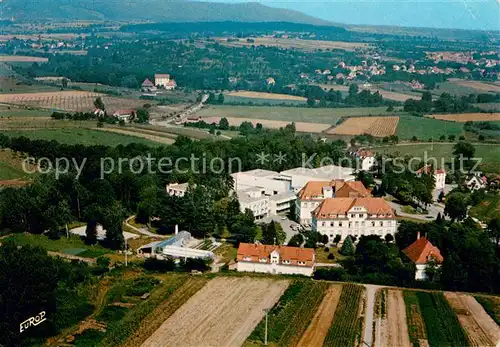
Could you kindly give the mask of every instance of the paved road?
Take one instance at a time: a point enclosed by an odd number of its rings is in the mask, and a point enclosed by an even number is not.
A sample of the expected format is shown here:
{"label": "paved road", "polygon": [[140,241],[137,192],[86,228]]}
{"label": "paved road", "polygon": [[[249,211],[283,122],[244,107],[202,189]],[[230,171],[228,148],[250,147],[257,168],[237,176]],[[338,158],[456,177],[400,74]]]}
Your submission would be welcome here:
{"label": "paved road", "polygon": [[428,205],[427,209],[429,214],[414,214],[406,213],[402,211],[402,205],[396,203],[388,200],[389,205],[395,210],[397,215],[410,218],[422,220],[429,221],[435,220],[440,212],[443,218],[444,216],[444,208],[441,204],[436,204]]}
{"label": "paved road", "polygon": [[130,224],[129,225],[130,220],[136,217],[137,216],[133,215],[129,217],[125,220],[125,222],[126,226],[141,234],[151,237],[162,238],[167,238],[168,236],[156,234],[148,231],[146,228],[138,228]]}

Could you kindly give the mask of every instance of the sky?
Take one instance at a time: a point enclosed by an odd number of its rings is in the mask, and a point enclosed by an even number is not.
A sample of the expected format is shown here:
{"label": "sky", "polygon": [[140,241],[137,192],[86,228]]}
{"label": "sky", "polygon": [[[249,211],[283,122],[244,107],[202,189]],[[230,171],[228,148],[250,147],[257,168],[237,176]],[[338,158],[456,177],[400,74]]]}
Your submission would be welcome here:
{"label": "sky", "polygon": [[[297,10],[310,15],[333,22],[348,24],[390,25],[412,27],[449,28],[487,30],[500,30],[500,0],[391,0],[324,0],[320,1],[308,0],[301,1],[293,0],[246,0],[250,1],[257,1],[268,6]],[[243,0],[215,0],[226,2],[247,2]]]}

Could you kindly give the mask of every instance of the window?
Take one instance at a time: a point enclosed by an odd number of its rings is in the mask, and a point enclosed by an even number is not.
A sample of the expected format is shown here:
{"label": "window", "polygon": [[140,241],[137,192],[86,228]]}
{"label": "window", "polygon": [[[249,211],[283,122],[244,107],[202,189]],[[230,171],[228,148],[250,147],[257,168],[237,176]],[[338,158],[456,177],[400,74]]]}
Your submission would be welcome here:
{"label": "window", "polygon": [[339,222],[339,227],[342,227],[342,222]]}
{"label": "window", "polygon": [[334,222],[330,222],[330,226],[333,227],[334,226]]}
{"label": "window", "polygon": [[259,262],[263,263],[267,262],[267,259],[265,258],[261,258],[260,257]]}
{"label": "window", "polygon": [[322,222],[322,226],[325,227],[326,223],[324,222]]}
{"label": "window", "polygon": [[372,222],[372,227],[376,226],[375,225],[375,222],[373,220]]}
{"label": "window", "polygon": [[245,261],[251,261],[251,257],[247,256],[244,256],[243,259]]}
{"label": "window", "polygon": [[383,226],[383,222],[381,220],[380,225],[381,226]]}
{"label": "window", "polygon": [[361,218],[363,217],[363,214],[358,214],[358,217]]}
{"label": "window", "polygon": [[298,260],[298,265],[305,265],[305,262],[299,261]]}
{"label": "window", "polygon": [[290,264],[290,260],[283,260],[283,264]]}
{"label": "window", "polygon": [[353,218],[355,217],[355,214],[351,214],[350,217]]}

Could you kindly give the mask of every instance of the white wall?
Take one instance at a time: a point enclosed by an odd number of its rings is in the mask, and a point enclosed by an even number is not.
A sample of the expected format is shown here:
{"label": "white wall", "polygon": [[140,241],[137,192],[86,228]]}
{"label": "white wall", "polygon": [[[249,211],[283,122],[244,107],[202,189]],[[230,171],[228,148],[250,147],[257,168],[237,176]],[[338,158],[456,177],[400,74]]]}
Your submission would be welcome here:
{"label": "white wall", "polygon": [[235,189],[238,190],[238,186],[259,187],[264,188],[266,195],[273,195],[276,193],[284,193],[290,191],[290,181],[273,179],[272,177],[261,177],[255,176],[251,174],[247,174],[243,172],[232,174],[235,181]]}
{"label": "white wall", "polygon": [[282,274],[295,274],[299,275],[312,276],[314,269],[313,267],[303,266],[297,266],[277,264],[263,263],[255,263],[251,262],[237,261],[237,272],[257,272],[261,273]]}
{"label": "white wall", "polygon": [[297,205],[296,203],[297,211],[297,215],[299,218],[299,223],[302,224],[312,224],[312,216],[311,214],[314,209],[323,201],[321,200],[298,200],[297,198]]}
{"label": "white wall", "polygon": [[386,219],[370,218],[366,212],[359,212],[354,213],[354,217],[351,217],[352,213],[348,212],[347,216],[341,214],[339,218],[325,219],[319,219],[313,218],[313,230],[328,236],[330,244],[338,233],[341,235],[341,243],[345,240],[347,236],[366,236],[374,234],[384,238],[388,234],[394,235],[397,230],[397,221],[394,219]]}

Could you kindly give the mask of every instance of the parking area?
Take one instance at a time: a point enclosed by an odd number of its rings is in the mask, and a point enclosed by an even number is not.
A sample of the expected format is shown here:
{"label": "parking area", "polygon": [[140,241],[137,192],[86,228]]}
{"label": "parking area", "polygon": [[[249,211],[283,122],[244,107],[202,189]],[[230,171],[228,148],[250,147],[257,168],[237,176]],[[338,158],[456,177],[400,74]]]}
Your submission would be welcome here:
{"label": "parking area", "polygon": [[270,216],[260,220],[259,222],[268,223],[272,221],[274,221],[280,224],[286,234],[286,239],[285,243],[288,243],[292,236],[298,233],[299,233],[300,224],[296,223],[296,222],[291,220],[286,217],[278,216]]}

